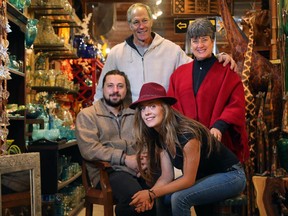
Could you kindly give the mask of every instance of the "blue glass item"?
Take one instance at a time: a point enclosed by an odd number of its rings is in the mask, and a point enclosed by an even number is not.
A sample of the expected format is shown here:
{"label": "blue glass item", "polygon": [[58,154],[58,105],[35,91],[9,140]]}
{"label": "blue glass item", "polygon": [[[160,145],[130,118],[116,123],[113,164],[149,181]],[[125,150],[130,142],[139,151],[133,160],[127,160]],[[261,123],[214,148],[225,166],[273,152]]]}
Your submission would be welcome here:
{"label": "blue glass item", "polygon": [[78,48],[80,44],[80,42],[84,42],[84,36],[80,35],[75,35],[73,41],[73,48],[79,49]]}
{"label": "blue glass item", "polygon": [[18,0],[16,6],[16,8],[22,12],[25,6],[26,2],[26,0]]}
{"label": "blue glass item", "polygon": [[87,44],[86,49],[85,59],[86,58],[95,58],[96,56],[97,50],[93,44]]}
{"label": "blue glass item", "polygon": [[10,3],[16,7],[18,3],[18,0],[9,0]]}
{"label": "blue glass item", "polygon": [[31,0],[26,0],[25,3],[24,7],[28,8],[31,4]]}
{"label": "blue glass item", "polygon": [[82,57],[85,58],[86,53],[86,49],[87,45],[84,41],[83,39],[82,42],[81,40],[79,46],[77,50],[77,55],[78,57]]}
{"label": "blue glass item", "polygon": [[72,129],[68,130],[67,131],[67,139],[70,140],[76,139],[75,132],[75,130],[70,130]]}
{"label": "blue glass item", "polygon": [[63,216],[64,214],[63,198],[63,194],[59,193],[56,194],[55,203],[56,210],[55,212],[55,216]]}
{"label": "blue glass item", "polygon": [[15,55],[10,55],[9,58],[10,64],[9,62],[9,67],[14,69],[19,70],[19,63],[17,61],[17,56]]}
{"label": "blue glass item", "polygon": [[25,40],[25,44],[27,48],[31,48],[31,46],[32,46],[37,35],[38,31],[37,27],[38,21],[37,19],[28,19],[27,26],[26,24]]}
{"label": "blue glass item", "polygon": [[47,116],[49,117],[49,130],[54,129],[54,116],[52,115]]}
{"label": "blue glass item", "polygon": [[281,139],[277,141],[278,155],[281,168],[284,168],[287,172],[288,170],[288,139],[286,138],[281,138]]}

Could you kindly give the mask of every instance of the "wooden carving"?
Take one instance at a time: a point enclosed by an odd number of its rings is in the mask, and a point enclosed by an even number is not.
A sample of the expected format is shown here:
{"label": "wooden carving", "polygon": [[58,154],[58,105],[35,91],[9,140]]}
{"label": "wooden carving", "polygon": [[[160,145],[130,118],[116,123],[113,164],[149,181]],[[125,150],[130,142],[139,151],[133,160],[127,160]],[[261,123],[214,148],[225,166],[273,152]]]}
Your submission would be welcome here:
{"label": "wooden carving", "polygon": [[284,214],[287,215],[287,209],[283,203],[285,199],[286,190],[285,189],[285,185],[287,185],[288,178],[275,177],[255,176],[254,176],[252,180],[253,180],[253,184],[256,192],[256,201],[259,212],[259,215],[264,216],[279,216]]}
{"label": "wooden carving", "polygon": [[[254,38],[254,46],[260,46],[267,47],[270,45],[271,37],[270,21],[269,10],[249,10],[242,18],[242,20],[249,19],[253,17],[254,22],[252,23],[254,32],[253,36]],[[250,26],[245,22],[241,22],[241,23],[243,27],[243,31],[247,37],[249,36],[249,32]]]}
{"label": "wooden carving", "polygon": [[[249,84],[250,90],[254,96],[260,91],[267,92],[269,82],[269,78],[271,74],[272,86],[272,97],[274,108],[274,127],[280,127],[281,123],[282,107],[282,84],[283,86],[280,70],[272,64],[269,60],[265,58],[256,51],[252,51],[251,60],[252,62],[250,70]],[[234,58],[237,63],[238,69],[241,74],[243,70],[244,61],[247,50],[247,46],[248,42],[247,38],[243,32],[238,26],[231,15],[228,5],[226,4],[226,0],[218,0],[218,4],[220,8],[220,11],[227,37],[228,42],[231,48],[232,57]]]}

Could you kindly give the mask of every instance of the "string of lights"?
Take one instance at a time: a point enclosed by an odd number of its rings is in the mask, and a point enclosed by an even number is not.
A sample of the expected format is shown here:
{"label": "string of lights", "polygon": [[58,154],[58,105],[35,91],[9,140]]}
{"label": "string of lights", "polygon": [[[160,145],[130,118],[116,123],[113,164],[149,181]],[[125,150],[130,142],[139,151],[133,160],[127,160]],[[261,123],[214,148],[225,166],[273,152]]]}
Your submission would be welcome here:
{"label": "string of lights", "polygon": [[155,0],[155,4],[153,8],[153,13],[152,15],[153,19],[156,19],[163,14],[163,12],[159,7],[160,4],[161,6],[162,0]]}

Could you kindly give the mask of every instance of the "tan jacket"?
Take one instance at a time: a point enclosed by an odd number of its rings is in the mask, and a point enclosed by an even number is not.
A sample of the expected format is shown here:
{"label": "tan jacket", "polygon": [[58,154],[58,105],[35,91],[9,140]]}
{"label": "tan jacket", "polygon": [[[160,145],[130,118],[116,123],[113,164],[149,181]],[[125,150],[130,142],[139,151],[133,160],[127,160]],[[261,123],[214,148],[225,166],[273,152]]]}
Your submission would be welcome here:
{"label": "tan jacket", "polygon": [[[101,160],[110,162],[114,170],[126,171],[134,175],[137,175],[134,171],[126,167],[120,165],[120,161],[124,152],[128,155],[135,154],[135,140],[133,135],[134,111],[128,108],[123,109],[121,114],[117,117],[110,112],[103,104],[102,100],[98,100],[95,104],[82,110],[77,116],[76,123],[76,136],[81,155],[87,160]],[[99,181],[99,171],[96,169],[91,167],[87,167],[90,179],[95,187]]]}

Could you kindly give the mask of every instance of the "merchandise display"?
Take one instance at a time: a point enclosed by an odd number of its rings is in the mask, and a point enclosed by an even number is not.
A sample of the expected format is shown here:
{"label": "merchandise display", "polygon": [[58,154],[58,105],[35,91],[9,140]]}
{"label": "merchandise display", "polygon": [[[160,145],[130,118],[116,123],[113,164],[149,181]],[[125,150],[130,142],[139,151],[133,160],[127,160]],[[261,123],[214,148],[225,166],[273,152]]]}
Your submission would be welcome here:
{"label": "merchandise display", "polygon": [[[124,28],[123,23],[126,18],[126,9],[133,3],[108,0],[104,3],[81,1],[81,7],[72,1],[64,0],[0,0],[0,157],[12,154],[39,152],[41,164],[41,179],[42,215],[77,215],[84,207],[84,191],[81,180],[81,157],[75,135],[75,123],[77,114],[84,108],[92,105],[97,84],[110,47],[129,37],[130,22]],[[153,18],[153,31],[174,42],[184,49],[188,56],[192,54],[188,47],[190,42],[185,40],[186,27],[195,17],[208,16],[215,22],[216,33],[215,42],[215,52],[226,52],[236,61],[245,91],[246,109],[246,123],[249,134],[249,142],[250,160],[244,165],[247,177],[247,187],[244,193],[240,195],[241,201],[231,198],[231,202],[226,200],[218,205],[219,214],[240,215],[240,210],[250,216],[257,216],[263,210],[256,199],[255,188],[260,188],[261,176],[269,177],[269,181],[279,177],[279,188],[264,187],[274,192],[276,202],[271,209],[266,206],[265,211],[274,216],[276,208],[283,215],[287,215],[287,185],[286,180],[288,169],[287,149],[288,143],[288,67],[287,63],[288,49],[288,0],[271,0],[268,5],[263,1],[249,2],[221,0],[215,0],[207,2],[190,0],[174,0],[172,1],[150,1]],[[31,213],[27,206],[24,208],[14,207],[2,209],[2,215],[8,212],[12,215]],[[105,4],[109,5],[109,16],[111,20],[106,20]],[[138,25],[141,30],[146,28],[144,21]],[[156,12],[161,10],[162,14],[155,19]],[[170,20],[174,20],[174,27],[170,27]],[[128,58],[131,53],[122,53]],[[103,29],[105,34],[97,35]],[[256,176],[259,181],[251,181]],[[108,22],[111,29],[107,31]],[[96,10],[100,8],[104,11]]]}

